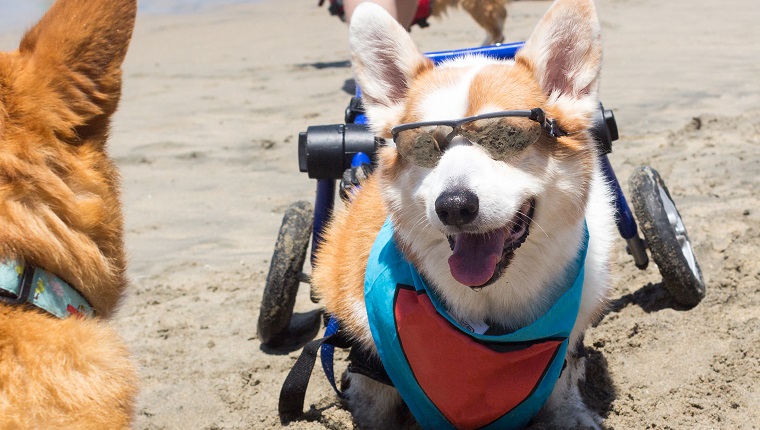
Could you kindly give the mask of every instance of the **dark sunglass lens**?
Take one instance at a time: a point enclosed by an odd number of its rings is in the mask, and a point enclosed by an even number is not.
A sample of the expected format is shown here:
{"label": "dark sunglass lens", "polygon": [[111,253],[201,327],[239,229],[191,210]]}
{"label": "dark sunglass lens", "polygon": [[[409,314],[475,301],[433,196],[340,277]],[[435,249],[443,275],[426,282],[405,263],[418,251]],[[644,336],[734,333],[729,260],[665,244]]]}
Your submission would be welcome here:
{"label": "dark sunglass lens", "polygon": [[448,145],[446,138],[454,131],[452,126],[436,125],[434,126],[427,126],[406,130],[398,133],[395,141],[400,154],[413,163],[423,167],[433,168],[441,157]]}
{"label": "dark sunglass lens", "polygon": [[437,140],[434,135],[435,129],[410,129],[398,133],[396,141],[397,148],[402,157],[419,166],[431,168],[435,166],[441,156],[441,151]]}
{"label": "dark sunglass lens", "polygon": [[493,158],[500,159],[513,155],[523,150],[537,141],[541,134],[541,128],[537,123],[523,118],[499,118],[474,121],[463,133],[468,139],[486,148]]}

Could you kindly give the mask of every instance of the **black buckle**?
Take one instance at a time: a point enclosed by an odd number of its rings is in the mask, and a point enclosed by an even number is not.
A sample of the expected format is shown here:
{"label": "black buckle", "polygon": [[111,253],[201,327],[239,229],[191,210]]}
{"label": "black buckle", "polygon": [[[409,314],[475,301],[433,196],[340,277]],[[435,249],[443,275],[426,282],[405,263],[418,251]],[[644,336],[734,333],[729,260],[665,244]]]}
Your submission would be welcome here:
{"label": "black buckle", "polygon": [[361,98],[355,96],[351,98],[351,99],[347,108],[346,109],[344,118],[346,123],[353,123],[358,115],[365,113],[365,112]]}
{"label": "black buckle", "polygon": [[34,265],[26,264],[21,276],[20,289],[16,297],[12,297],[10,295],[0,295],[0,301],[10,304],[15,305],[26,303],[31,295],[33,278],[36,269]]}

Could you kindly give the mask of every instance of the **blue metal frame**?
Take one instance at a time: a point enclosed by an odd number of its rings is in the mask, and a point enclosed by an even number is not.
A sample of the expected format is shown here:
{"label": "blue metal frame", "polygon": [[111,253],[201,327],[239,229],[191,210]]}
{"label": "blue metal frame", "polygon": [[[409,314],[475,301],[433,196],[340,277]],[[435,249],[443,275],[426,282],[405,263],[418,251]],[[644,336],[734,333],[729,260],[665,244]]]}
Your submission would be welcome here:
{"label": "blue metal frame", "polygon": [[[616,217],[616,222],[619,233],[627,242],[629,252],[633,257],[637,266],[641,269],[647,268],[648,260],[644,243],[638,234],[638,227],[607,156],[608,155],[600,155],[600,163],[606,180],[612,187],[615,199]],[[312,249],[312,262],[322,236],[322,232],[332,211],[335,197],[335,180],[318,180],[315,209],[314,238]],[[484,55],[496,59],[512,59],[525,42],[518,43],[504,44],[474,48],[426,53],[425,55],[437,64],[447,60],[466,55]],[[364,114],[358,114],[354,120],[354,124],[367,124],[367,119]],[[361,91],[357,86],[356,97],[361,97]]]}
{"label": "blue metal frame", "polygon": [[496,59],[512,59],[518,50],[524,46],[524,42],[517,42],[515,43],[494,45],[472,48],[456,50],[440,51],[427,53],[424,55],[432,60],[436,65],[443,61],[465,55],[482,55]]}
{"label": "blue metal frame", "polygon": [[315,256],[323,237],[322,235],[332,213],[334,205],[336,184],[334,179],[319,179],[317,182],[317,188],[315,200],[314,218],[312,242],[311,262],[314,263]]}
{"label": "blue metal frame", "polygon": [[635,237],[638,233],[636,224],[631,211],[623,194],[623,192],[610,163],[607,155],[602,155],[600,158],[601,167],[606,179],[615,193],[616,222],[620,235],[625,239],[629,239]]}

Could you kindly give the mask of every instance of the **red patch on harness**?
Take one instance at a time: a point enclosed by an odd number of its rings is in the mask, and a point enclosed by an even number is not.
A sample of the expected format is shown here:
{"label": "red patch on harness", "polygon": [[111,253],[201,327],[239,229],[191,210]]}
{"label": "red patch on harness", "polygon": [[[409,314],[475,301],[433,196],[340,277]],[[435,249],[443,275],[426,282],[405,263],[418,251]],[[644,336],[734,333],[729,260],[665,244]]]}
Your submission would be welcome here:
{"label": "red patch on harness", "polygon": [[453,426],[460,429],[477,429],[493,422],[509,412],[530,396],[541,380],[563,340],[551,340],[512,347],[505,351],[499,351],[497,346],[492,347],[463,333],[437,312],[427,294],[419,294],[413,289],[399,288],[394,310],[400,343],[412,371],[419,385],[433,403]]}

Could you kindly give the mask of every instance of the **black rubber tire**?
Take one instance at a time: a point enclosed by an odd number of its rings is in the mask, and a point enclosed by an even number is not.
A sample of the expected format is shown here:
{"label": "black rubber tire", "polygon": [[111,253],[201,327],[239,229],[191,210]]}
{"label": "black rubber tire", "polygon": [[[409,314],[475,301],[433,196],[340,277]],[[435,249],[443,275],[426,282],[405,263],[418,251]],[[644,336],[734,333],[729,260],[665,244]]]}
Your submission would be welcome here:
{"label": "black rubber tire", "polygon": [[289,205],[285,212],[273,253],[262,299],[258,321],[258,336],[262,343],[272,346],[282,343],[282,337],[290,322],[300,282],[299,277],[303,268],[313,227],[313,209],[311,203],[304,201],[298,201]]}
{"label": "black rubber tire", "polygon": [[641,166],[635,170],[629,179],[629,185],[632,195],[632,201],[639,226],[645,238],[652,257],[662,275],[665,288],[669,291],[677,303],[687,307],[696,306],[705,296],[705,286],[702,274],[682,219],[664,182],[656,170],[648,166]]}

